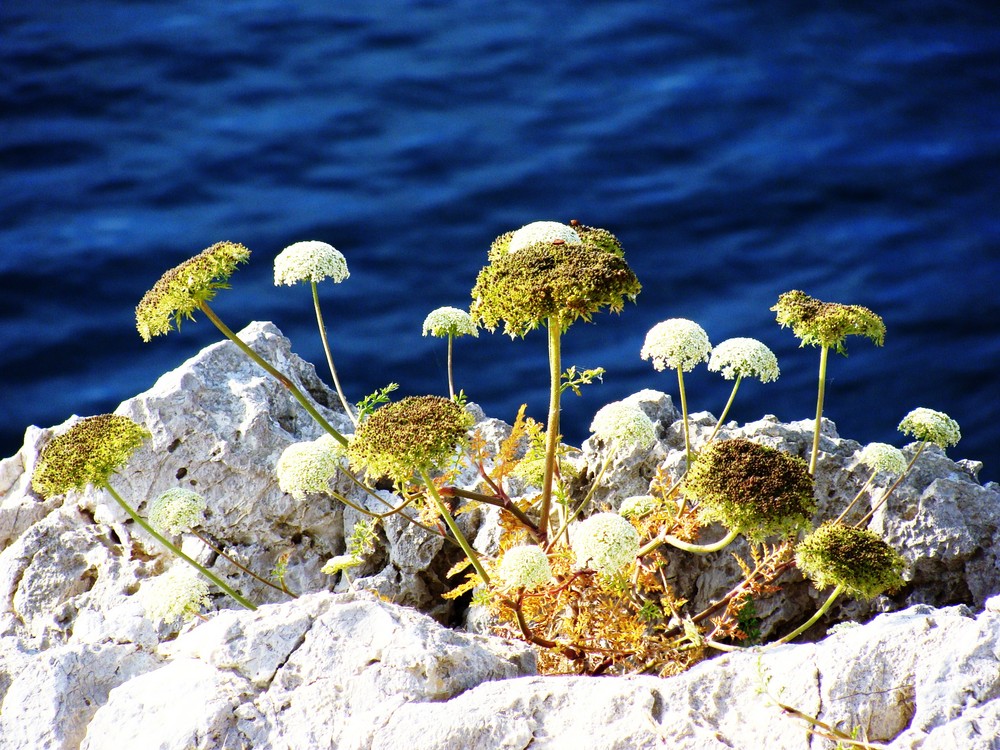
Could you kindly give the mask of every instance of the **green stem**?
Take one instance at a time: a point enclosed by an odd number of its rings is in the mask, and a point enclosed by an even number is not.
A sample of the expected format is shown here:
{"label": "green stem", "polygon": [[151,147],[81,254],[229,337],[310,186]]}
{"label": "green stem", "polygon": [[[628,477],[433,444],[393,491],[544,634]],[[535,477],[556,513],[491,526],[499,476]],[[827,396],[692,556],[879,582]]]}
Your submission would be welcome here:
{"label": "green stem", "polygon": [[478,555],[469,543],[442,500],[429,474],[426,469],[420,469],[419,473],[439,511],[457,541],[461,547],[484,584],[489,584],[490,578],[480,562]]}
{"label": "green stem", "polygon": [[[714,543],[703,545],[694,544],[683,541],[671,535],[663,537],[663,541],[683,551],[698,554],[706,554],[719,551],[727,546],[735,540],[740,533],[736,531],[730,531],[721,539]],[[649,552],[644,553],[642,549],[639,554],[644,554]],[[648,547],[653,544],[651,543],[646,546]]]}
{"label": "green stem", "polygon": [[105,482],[103,486],[116,501],[137,524],[170,551],[192,566],[238,603],[250,610],[257,610],[256,606],[235,591],[220,578],[188,555],[158,532],[127,503],[113,488],[109,483]]}
{"label": "green stem", "polygon": [[879,501],[855,526],[860,528],[863,524],[867,524],[873,516],[876,510],[882,506],[901,483],[907,475],[929,442],[925,439],[917,449],[913,457],[907,466],[897,479],[885,493]]}
{"label": "green stem", "polygon": [[559,430],[561,383],[561,323],[557,317],[552,317],[547,320],[548,338],[548,348],[550,371],[550,399],[546,430],[546,450],[542,492],[539,514],[539,532],[544,540],[548,536],[551,501],[554,472],[560,440]]}
{"label": "green stem", "polygon": [[615,451],[615,447],[613,442],[609,447],[607,456],[589,489],[587,494],[565,521],[560,529],[546,546],[546,552],[551,551],[553,547],[557,544],[561,536],[568,534],[568,527],[580,514],[583,510],[590,502],[601,480],[612,462]]}
{"label": "green stem", "polygon": [[211,550],[225,559],[234,566],[258,581],[276,590],[295,598],[299,596],[286,587],[280,586],[268,580],[257,574],[240,563],[230,555],[214,544],[205,536],[196,530],[192,529],[189,531]]}
{"label": "green stem", "polygon": [[815,476],[820,439],[821,423],[824,405],[825,387],[829,347],[823,345],[821,352],[819,375],[817,405],[812,449],[809,467],[809,474]]}
{"label": "green stem", "polygon": [[449,390],[450,399],[454,401],[455,397],[455,394],[453,382],[453,336],[450,332],[448,335],[447,356],[447,367]]}
{"label": "green stem", "polygon": [[817,612],[805,623],[787,635],[777,641],[778,644],[784,644],[793,640],[814,625],[828,610],[835,601],[845,589],[843,585],[838,585]]}
{"label": "green stem", "polygon": [[878,472],[877,470],[873,470],[872,474],[854,498],[842,512],[834,522],[834,524],[840,524],[850,511],[870,487]]}
{"label": "green stem", "polygon": [[679,390],[682,409],[682,414],[686,454],[686,466],[689,471],[692,461],[688,415],[686,395],[683,378],[683,369],[679,366],[677,369],[679,386]]}
{"label": "green stem", "polygon": [[327,333],[321,311],[318,295],[317,282],[311,281],[312,293],[319,331],[324,350],[335,388],[346,413],[356,427],[358,423],[352,407],[347,400],[342,389],[334,364],[330,347],[328,341]]}
{"label": "green stem", "polygon": [[214,325],[249,358],[264,369],[269,374],[282,384],[324,430],[337,440],[340,444],[346,447],[348,443],[347,439],[327,422],[295,384],[285,375],[268,363],[244,342],[237,337],[204,301],[199,307]]}
{"label": "green stem", "polygon": [[710,444],[715,438],[726,418],[734,401],[738,389],[742,379],[742,375],[738,375],[735,381],[732,391],[721,415],[718,420],[715,428],[706,442],[706,445]]}

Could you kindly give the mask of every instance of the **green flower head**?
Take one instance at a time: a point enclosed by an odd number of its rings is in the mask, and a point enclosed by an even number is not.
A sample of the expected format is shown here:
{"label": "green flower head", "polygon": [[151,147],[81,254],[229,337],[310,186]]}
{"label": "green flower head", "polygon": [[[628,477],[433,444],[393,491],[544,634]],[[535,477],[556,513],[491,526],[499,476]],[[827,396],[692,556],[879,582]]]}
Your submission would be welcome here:
{"label": "green flower head", "polygon": [[364,561],[351,554],[344,554],[330,558],[321,569],[321,572],[328,575],[334,575],[348,568],[361,565]]}
{"label": "green flower head", "polygon": [[504,588],[519,588],[532,589],[549,583],[552,579],[552,572],[548,558],[543,549],[537,545],[516,546],[505,552],[496,570],[496,575]]}
{"label": "green flower head", "polygon": [[851,527],[828,521],[807,536],[796,548],[796,563],[800,569],[820,589],[830,586],[843,586],[848,593],[857,598],[871,599],[887,590],[897,588],[903,585],[901,574],[905,566],[903,558],[876,534],[866,529]]}
{"label": "green flower head", "polygon": [[169,333],[175,323],[179,329],[182,318],[193,319],[193,313],[201,304],[211,301],[219,289],[228,288],[228,280],[238,265],[248,260],[251,251],[239,243],[220,242],[206,249],[197,255],[166,272],[143,297],[136,309],[137,328],[144,341],[150,341],[153,336]]}
{"label": "green flower head", "polygon": [[640,355],[643,360],[651,360],[655,369],[659,371],[668,368],[689,372],[701,362],[708,361],[711,347],[707,333],[698,324],[686,319],[674,318],[657,323],[647,334]]}
{"label": "green flower head", "polygon": [[683,488],[686,495],[701,500],[700,514],[703,521],[719,521],[732,531],[740,532],[755,542],[775,534],[788,535],[809,525],[817,503],[813,495],[813,482],[804,461],[778,450],[741,438],[713,442],[700,454],[687,475]]}
{"label": "green flower head", "polygon": [[144,429],[127,417],[109,414],[104,414],[86,418],[77,423],[66,432],[54,438],[43,450],[33,473],[32,488],[44,497],[61,494],[74,489],[83,489],[89,485],[101,486],[107,483],[111,475],[124,465],[150,434]]}
{"label": "green flower head", "polygon": [[919,440],[933,443],[944,449],[950,446],[957,445],[961,438],[960,428],[957,422],[942,412],[922,407],[913,410],[905,416],[897,428],[904,434],[912,436]]}
{"label": "green flower head", "polygon": [[466,440],[466,432],[472,426],[473,418],[465,409],[451,400],[435,396],[406,397],[378,409],[361,424],[348,450],[352,466],[359,470],[363,469],[369,477],[387,476],[399,482],[405,482],[416,472],[434,469],[449,461],[454,455],[457,447]]}
{"label": "green flower head", "polygon": [[605,576],[614,576],[634,561],[640,548],[640,538],[637,531],[628,520],[617,514],[605,512],[591,516],[571,529],[571,546],[576,556],[576,566],[583,568],[591,568]]}
{"label": "green flower head", "polygon": [[429,334],[436,337],[445,337],[449,336],[456,337],[467,334],[478,338],[478,330],[469,313],[458,308],[445,306],[436,309],[427,315],[423,323],[423,335],[427,336]]}
{"label": "green flower head", "polygon": [[734,380],[738,377],[756,377],[763,383],[771,382],[777,379],[780,373],[776,356],[765,344],[753,338],[731,338],[722,342],[712,349],[708,369],[713,372],[719,372],[726,380]]}
{"label": "green flower head", "polygon": [[633,299],[641,289],[641,285],[623,257],[605,251],[597,246],[559,241],[554,243],[538,242],[525,246],[514,252],[500,253],[479,274],[472,294],[473,300],[472,315],[476,323],[493,330],[503,321],[505,333],[512,337],[521,336],[553,319],[558,320],[563,331],[579,318],[589,322],[593,314],[605,308],[620,313],[626,299]]}
{"label": "green flower head", "polygon": [[329,491],[329,482],[342,467],[342,461],[345,457],[345,449],[330,436],[324,436],[316,440],[294,443],[285,448],[276,465],[276,472],[280,489],[300,501],[310,494],[321,494]]}
{"label": "green flower head", "polygon": [[859,335],[867,337],[879,347],[884,343],[885,326],[880,316],[863,306],[821,302],[798,290],[794,290],[781,295],[771,310],[777,313],[776,320],[783,327],[790,326],[797,337],[801,339],[801,346],[809,345],[833,348],[840,354],[846,354],[845,340],[848,335]]}
{"label": "green flower head", "polygon": [[189,532],[193,528],[202,524],[205,520],[204,513],[207,508],[207,503],[201,495],[191,490],[183,488],[172,488],[159,495],[151,504],[147,517],[149,524],[162,533],[177,534]]}
{"label": "green flower head", "polygon": [[906,468],[907,463],[904,454],[897,448],[886,443],[874,442],[862,448],[858,460],[874,471],[897,475],[901,474]]}
{"label": "green flower head", "polygon": [[655,431],[653,423],[641,408],[622,402],[612,402],[599,409],[593,419],[590,429],[595,436],[608,443],[613,443],[615,448],[633,447],[648,448],[655,442]]}
{"label": "green flower head", "polygon": [[209,605],[209,583],[187,565],[174,565],[164,574],[148,581],[141,587],[139,595],[148,617],[155,622],[174,623],[179,617],[188,620],[198,615],[202,608]]}
{"label": "green flower head", "polygon": [[301,241],[288,246],[277,255],[274,262],[274,285],[293,285],[301,281],[318,282],[328,277],[336,283],[346,280],[350,275],[344,255],[329,244],[318,241]]}
{"label": "green flower head", "polygon": [[660,507],[659,501],[653,495],[639,495],[627,497],[623,500],[618,511],[621,516],[628,519],[639,518],[648,514]]}

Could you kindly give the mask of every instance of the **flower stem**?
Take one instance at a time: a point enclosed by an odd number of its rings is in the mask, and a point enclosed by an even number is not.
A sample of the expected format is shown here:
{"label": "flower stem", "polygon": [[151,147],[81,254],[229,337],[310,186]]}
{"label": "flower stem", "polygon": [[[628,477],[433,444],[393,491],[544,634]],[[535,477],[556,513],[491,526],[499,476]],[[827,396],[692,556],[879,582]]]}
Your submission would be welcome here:
{"label": "flower stem", "polygon": [[820,438],[821,423],[824,405],[825,385],[829,348],[828,346],[822,346],[821,353],[818,386],[818,393],[813,442],[809,467],[809,474],[815,477]]}
{"label": "flower stem", "polygon": [[784,644],[793,640],[814,625],[826,612],[845,589],[843,585],[838,585],[833,591],[826,601],[812,617],[801,626],[777,641],[778,644]]}
{"label": "flower stem", "polygon": [[687,403],[683,377],[683,369],[679,366],[677,369],[679,386],[679,390],[682,409],[682,414],[686,454],[686,466],[689,471],[692,461]]}
{"label": "flower stem", "polygon": [[216,545],[204,535],[193,529],[189,531],[210,549],[217,554],[225,559],[238,569],[260,582],[293,598],[297,598],[298,595],[286,587],[278,585],[260,576],[237,561],[229,554]]}
{"label": "flower stem", "polygon": [[284,386],[322,428],[333,437],[342,445],[346,447],[349,443],[344,436],[327,422],[295,384],[285,375],[268,363],[236,335],[214,312],[207,303],[202,302],[200,308],[214,325],[248,357]]}
{"label": "flower stem", "polygon": [[925,439],[917,449],[913,457],[907,466],[890,488],[886,491],[879,501],[854,527],[860,527],[864,524],[868,523],[873,516],[876,510],[882,506],[901,483],[907,475],[929,442]]}
{"label": "flower stem", "polygon": [[419,473],[430,495],[449,528],[484,584],[489,584],[490,578],[480,562],[479,557],[466,538],[442,500],[427,470],[422,468]]}
{"label": "flower stem", "polygon": [[189,556],[158,532],[127,503],[114,489],[109,483],[105,482],[103,486],[116,501],[137,524],[170,551],[192,566],[238,603],[248,609],[253,610],[258,609],[254,604],[239,594],[213,573]]}
{"label": "flower stem", "polygon": [[547,322],[548,336],[548,348],[550,371],[550,400],[546,428],[546,449],[542,491],[539,514],[539,532],[544,540],[548,535],[553,479],[560,439],[559,429],[561,384],[561,323],[557,317],[550,317]]}
{"label": "flower stem", "polygon": [[[662,538],[663,541],[680,550],[696,554],[706,554],[718,551],[728,546],[731,542],[735,540],[739,533],[736,531],[729,531],[723,538],[714,543],[702,545],[698,545],[683,541],[673,536],[669,535]],[[651,549],[644,552],[644,547],[639,554],[648,554]]]}
{"label": "flower stem", "polygon": [[447,368],[449,388],[449,395],[451,400],[455,401],[455,392],[453,382],[453,334],[449,333],[448,335],[447,352]]}
{"label": "flower stem", "polygon": [[837,524],[841,523],[850,511],[858,502],[865,492],[869,489],[879,470],[874,470],[869,478],[853,499],[837,518],[833,523]]}
{"label": "flower stem", "polygon": [[334,364],[328,340],[326,328],[323,319],[319,302],[317,282],[311,281],[312,293],[319,331],[322,343],[335,388],[346,413],[356,427],[358,423],[352,407],[346,398],[342,389]]}
{"label": "flower stem", "polygon": [[738,375],[736,379],[732,390],[728,400],[720,417],[719,417],[715,428],[706,442],[706,446],[712,442],[716,436],[725,420],[735,399],[736,394],[742,379],[742,375]]}

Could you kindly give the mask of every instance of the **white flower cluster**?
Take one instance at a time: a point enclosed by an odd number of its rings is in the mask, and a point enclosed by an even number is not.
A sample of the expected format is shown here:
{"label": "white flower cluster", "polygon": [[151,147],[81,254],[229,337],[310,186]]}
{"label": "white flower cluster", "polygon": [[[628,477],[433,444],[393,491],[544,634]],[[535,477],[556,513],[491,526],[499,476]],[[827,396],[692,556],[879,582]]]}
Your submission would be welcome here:
{"label": "white flower cluster", "polygon": [[696,365],[704,361],[708,361],[711,350],[711,345],[707,334],[701,326],[687,319],[675,318],[657,323],[647,334],[640,355],[643,360],[651,359],[655,369],[661,371],[668,367],[686,372],[693,370]]}
{"label": "white flower cluster", "polygon": [[659,507],[659,502],[653,495],[638,495],[628,497],[623,500],[618,511],[619,515],[627,519],[638,518],[643,516],[651,512]]}
{"label": "white flower cluster", "polygon": [[905,456],[898,448],[885,443],[873,442],[864,447],[859,454],[859,461],[874,471],[897,475],[902,473],[906,468],[907,462]]}
{"label": "white flower cluster", "polygon": [[151,503],[147,518],[151,526],[160,532],[166,534],[175,534],[186,533],[204,522],[204,513],[207,507],[205,499],[199,494],[191,490],[183,488],[171,488],[162,493]]}
{"label": "white flower cluster", "polygon": [[724,340],[712,350],[708,368],[711,372],[719,372],[726,380],[734,380],[738,377],[756,377],[763,383],[775,381],[780,373],[776,356],[766,345],[756,339],[738,337]]}
{"label": "white flower cluster", "polygon": [[647,448],[655,442],[655,429],[653,423],[641,408],[621,401],[609,403],[596,412],[590,427],[591,432],[605,442],[614,443],[616,448],[636,446],[640,448]]}
{"label": "white flower cluster", "polygon": [[581,568],[591,568],[606,576],[614,576],[634,561],[640,547],[639,534],[629,521],[615,513],[604,512],[596,514],[576,525],[571,534],[571,546],[576,556],[576,565]]}
{"label": "white flower cluster", "polygon": [[458,308],[446,306],[435,309],[427,315],[423,323],[423,336],[430,334],[436,337],[442,337],[451,336],[455,337],[468,334],[478,338],[478,330],[469,313]]}
{"label": "white flower cluster", "polygon": [[298,500],[303,500],[308,493],[323,493],[329,491],[329,481],[341,467],[346,454],[345,449],[329,435],[324,435],[316,440],[294,443],[284,450],[277,463],[276,472],[280,489]]}
{"label": "white flower cluster", "polygon": [[301,281],[318,282],[325,278],[329,278],[336,282],[340,282],[348,278],[350,274],[343,254],[327,243],[316,241],[301,241],[288,246],[277,255],[274,262],[274,285],[293,285]]}
{"label": "white flower cluster", "polygon": [[567,244],[577,245],[583,244],[577,232],[569,226],[558,222],[548,221],[537,221],[524,226],[514,232],[508,247],[508,252],[513,253],[530,245],[541,242],[563,241]]}
{"label": "white flower cluster", "polygon": [[164,574],[148,581],[139,589],[140,600],[149,618],[157,623],[161,621],[171,623],[180,618],[189,619],[199,614],[202,608],[209,604],[209,584],[195,570],[186,564],[176,564]]}
{"label": "white flower cluster", "polygon": [[957,445],[961,437],[960,428],[957,422],[942,412],[920,407],[913,410],[905,416],[897,428],[904,434],[911,435],[919,440],[930,442],[936,444],[942,448]]}
{"label": "white flower cluster", "polygon": [[506,588],[521,588],[530,589],[547,584],[553,579],[549,560],[543,549],[537,545],[527,545],[514,547],[506,551],[497,568],[496,575]]}

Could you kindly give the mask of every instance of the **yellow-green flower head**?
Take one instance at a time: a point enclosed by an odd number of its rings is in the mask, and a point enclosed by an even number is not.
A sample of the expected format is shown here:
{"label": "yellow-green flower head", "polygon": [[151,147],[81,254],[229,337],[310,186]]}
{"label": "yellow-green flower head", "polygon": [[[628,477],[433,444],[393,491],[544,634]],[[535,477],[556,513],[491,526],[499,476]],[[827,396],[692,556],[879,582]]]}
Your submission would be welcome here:
{"label": "yellow-green flower head", "polygon": [[209,603],[209,583],[187,565],[173,565],[166,573],[145,582],[139,591],[140,600],[149,618],[155,622],[164,622],[171,623],[180,618],[188,620],[198,615]]}
{"label": "yellow-green flower head", "polygon": [[201,304],[211,301],[219,289],[228,288],[228,280],[239,263],[246,263],[251,252],[241,244],[229,242],[220,242],[206,249],[197,255],[166,272],[143,297],[136,309],[137,328],[144,341],[150,341],[153,336],[165,334],[172,330],[174,322],[179,329],[182,318],[193,319],[193,314]]}
{"label": "yellow-green flower head", "polygon": [[405,399],[377,409],[360,425],[348,450],[352,466],[373,478],[387,476],[399,482],[405,482],[416,472],[434,469],[446,463],[454,456],[457,447],[465,441],[467,430],[472,426],[473,418],[463,407],[448,399],[435,396],[406,397]]}
{"label": "yellow-green flower head", "polygon": [[342,460],[345,456],[344,449],[334,439],[324,440],[325,436],[316,440],[294,443],[285,448],[276,465],[276,472],[280,489],[300,501],[310,494],[324,493],[329,491],[329,483],[342,466]]}
{"label": "yellow-green flower head", "polygon": [[907,414],[898,426],[899,431],[906,435],[910,435],[919,440],[934,443],[942,448],[957,445],[961,438],[960,428],[957,422],[943,412],[921,407],[913,410]]}
{"label": "yellow-green flower head", "polygon": [[427,336],[429,334],[436,337],[456,337],[467,334],[478,337],[478,329],[468,312],[454,307],[445,306],[436,309],[427,315],[423,323],[423,335]]}
{"label": "yellow-green flower head", "polygon": [[350,275],[346,261],[342,253],[329,244],[319,241],[301,241],[288,246],[277,255],[274,262],[274,285],[293,285],[301,281],[318,282],[326,278],[338,283],[347,279]]}
{"label": "yellow-green flower head", "polygon": [[686,496],[701,501],[700,514],[703,521],[719,521],[732,531],[740,532],[755,542],[775,534],[788,535],[809,525],[817,503],[813,495],[813,482],[805,462],[784,452],[741,438],[713,442],[699,455],[685,478],[683,489]]}
{"label": "yellow-green flower head", "polygon": [[611,402],[597,411],[590,426],[591,432],[604,442],[613,444],[616,449],[636,446],[640,448],[647,448],[655,442],[655,429],[653,423],[641,408],[624,402]]}
{"label": "yellow-green flower head", "polygon": [[828,521],[807,536],[796,548],[796,565],[820,589],[830,586],[843,586],[845,591],[856,598],[871,599],[887,590],[898,588],[903,585],[901,574],[905,566],[903,558],[876,534],[866,529],[851,527]]}
{"label": "yellow-green flower head", "polygon": [[653,495],[639,495],[627,497],[623,500],[618,511],[619,515],[627,519],[639,518],[648,514],[660,507],[659,501]]}
{"label": "yellow-green flower head", "polygon": [[884,343],[885,326],[880,316],[863,306],[822,302],[797,289],[779,296],[777,303],[770,309],[777,313],[776,320],[783,327],[791,327],[794,333],[801,341],[801,346],[809,345],[833,348],[839,353],[846,354],[845,340],[848,335],[859,335],[867,337],[879,347]]}
{"label": "yellow-green flower head", "polygon": [[479,273],[472,295],[474,300],[472,314],[474,321],[492,331],[503,321],[505,333],[511,336],[521,336],[553,319],[558,321],[563,331],[579,318],[589,322],[593,314],[605,308],[618,313],[623,308],[625,299],[632,299],[642,290],[637,278],[623,258],[593,245],[543,242],[526,246],[513,253],[500,254]]}
{"label": "yellow-green flower head", "polygon": [[571,532],[571,546],[576,556],[576,565],[581,568],[589,568],[607,576],[615,576],[634,561],[640,548],[640,538],[637,531],[628,520],[615,513],[604,512],[593,515],[575,526]]}
{"label": "yellow-green flower head", "polygon": [[693,370],[700,363],[708,360],[712,348],[707,334],[701,326],[690,320],[678,318],[663,321],[655,325],[647,334],[640,355],[643,360],[651,360],[655,369],[661,371],[668,367],[686,372]]}
{"label": "yellow-green flower head", "polygon": [[89,485],[101,486],[107,483],[111,475],[124,465],[150,434],[128,417],[106,414],[86,418],[77,423],[66,432],[54,438],[43,450],[33,473],[32,486],[36,492],[45,497],[61,494],[74,489],[83,489]]}
{"label": "yellow-green flower head", "polygon": [[345,554],[332,557],[327,562],[321,569],[321,572],[328,575],[334,575],[348,568],[360,565],[363,561],[350,554]]}
{"label": "yellow-green flower head", "polygon": [[519,588],[532,589],[549,583],[552,579],[552,572],[548,558],[543,549],[536,545],[514,547],[506,551],[497,568],[496,575],[504,588]]}
{"label": "yellow-green flower head", "polygon": [[713,372],[718,372],[727,380],[734,380],[738,377],[756,377],[763,383],[775,381],[780,375],[777,359],[773,352],[763,343],[753,338],[736,337],[725,340],[713,348],[709,360],[708,369]]}
{"label": "yellow-green flower head", "polygon": [[196,492],[185,488],[171,488],[158,496],[151,504],[147,517],[149,524],[162,533],[169,534],[187,533],[193,528],[202,524],[205,519],[204,513],[207,508],[207,504],[204,498]]}
{"label": "yellow-green flower head", "polygon": [[561,223],[552,221],[538,221],[525,225],[511,234],[505,250],[509,253],[514,253],[530,245],[538,243],[551,243],[559,241],[566,244],[577,245],[582,244],[579,234],[571,227]]}
{"label": "yellow-green flower head", "polygon": [[897,475],[901,474],[906,468],[907,462],[903,453],[897,448],[889,444],[878,442],[873,442],[863,448],[859,456],[859,461],[874,471]]}

